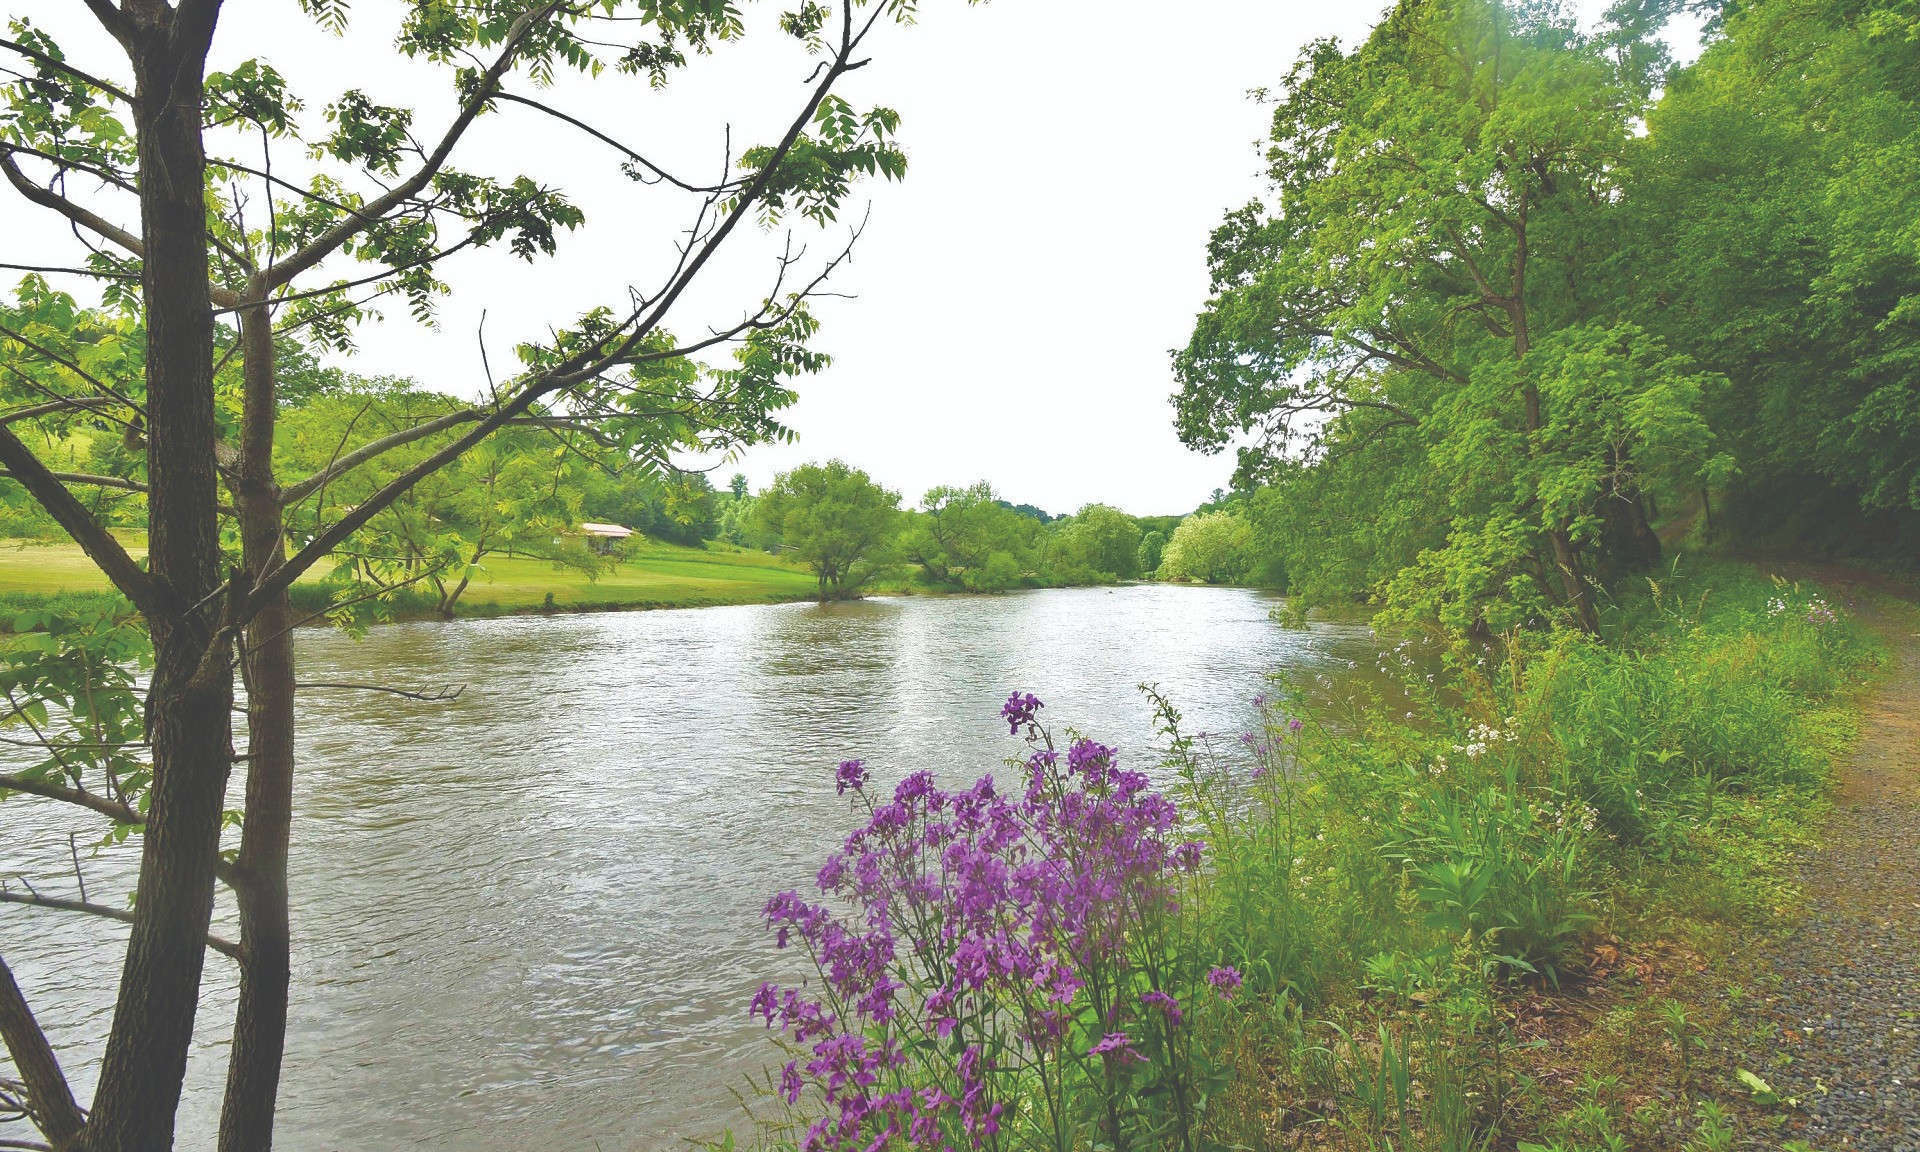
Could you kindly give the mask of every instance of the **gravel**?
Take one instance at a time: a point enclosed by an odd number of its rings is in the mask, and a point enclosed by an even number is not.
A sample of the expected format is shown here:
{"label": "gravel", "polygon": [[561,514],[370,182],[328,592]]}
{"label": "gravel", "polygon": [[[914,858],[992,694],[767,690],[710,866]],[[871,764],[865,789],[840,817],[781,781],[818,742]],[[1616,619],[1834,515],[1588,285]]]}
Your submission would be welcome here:
{"label": "gravel", "polygon": [[1842,771],[1838,796],[1824,845],[1803,862],[1804,918],[1792,935],[1764,949],[1761,963],[1781,981],[1759,1024],[1774,1037],[1755,1054],[1767,1064],[1757,1069],[1783,1097],[1798,1098],[1786,1135],[1821,1149],[1920,1152],[1920,639],[1907,619],[1895,620],[1856,596],[1855,612],[1890,638],[1898,664],[1885,685],[1865,708],[1859,744]]}

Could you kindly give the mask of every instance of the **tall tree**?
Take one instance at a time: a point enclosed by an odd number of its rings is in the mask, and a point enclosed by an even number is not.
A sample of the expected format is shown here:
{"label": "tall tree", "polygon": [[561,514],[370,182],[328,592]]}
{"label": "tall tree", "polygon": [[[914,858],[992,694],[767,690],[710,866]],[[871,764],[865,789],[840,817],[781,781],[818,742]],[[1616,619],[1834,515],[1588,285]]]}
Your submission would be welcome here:
{"label": "tall tree", "polygon": [[[1409,613],[1470,627],[1564,616],[1589,631],[1596,626],[1595,584],[1614,570],[1646,563],[1659,551],[1642,499],[1652,478],[1704,467],[1709,459],[1699,394],[1710,384],[1648,333],[1587,309],[1590,269],[1603,248],[1621,155],[1645,106],[1649,73],[1645,53],[1619,51],[1619,32],[1585,35],[1554,6],[1483,0],[1406,0],[1350,53],[1329,41],[1308,47],[1275,99],[1269,156],[1272,197],[1231,214],[1209,248],[1216,293],[1176,361],[1178,429],[1189,445],[1216,450],[1244,437],[1242,480],[1295,481],[1288,459],[1345,471],[1384,494],[1388,459],[1438,474],[1423,515],[1447,528],[1438,546],[1395,554],[1374,594]],[[1323,508],[1358,550],[1368,530],[1344,509]]]}
{"label": "tall tree", "polygon": [[[777,258],[767,297],[695,341],[676,342],[666,323],[693,283],[748,220],[832,222],[859,176],[903,174],[891,110],[854,108],[834,89],[861,64],[875,27],[913,17],[913,3],[805,0],[782,14],[780,30],[817,58],[783,132],[740,153],[738,167],[706,181],[666,171],[617,129],[549,103],[543,87],[557,71],[666,83],[693,58],[745,35],[743,18],[726,0],[485,0],[456,8],[430,0],[402,3],[397,53],[444,69],[455,109],[439,126],[348,89],[313,118],[267,63],[207,71],[221,0],[85,0],[125,60],[75,61],[44,31],[20,19],[0,47],[14,59],[0,134],[0,173],[17,193],[83,241],[82,256],[44,271],[100,279],[106,300],[134,311],[147,336],[140,378],[108,377],[12,331],[6,356],[42,358],[62,371],[53,393],[13,394],[0,430],[0,465],[92,558],[138,610],[152,637],[155,670],[144,707],[152,780],[127,816],[143,830],[142,856],[125,965],[91,1110],[79,1110],[16,983],[0,979],[0,1035],[22,1074],[32,1116],[51,1144],[103,1152],[169,1147],[195,1014],[217,874],[238,906],[240,985],[219,1143],[228,1152],[269,1148],[286,1021],[290,931],[286,868],[295,775],[291,585],[421,483],[506,427],[538,427],[558,438],[589,436],[629,467],[662,470],[676,451],[722,449],[788,434],[772,415],[792,399],[786,380],[821,367],[807,302],[842,256],[810,262],[796,243]],[[291,333],[344,349],[374,300],[395,295],[428,317],[448,256],[493,244],[535,261],[586,220],[576,205],[531,175],[494,176],[458,167],[454,158],[480,118],[512,115],[593,141],[638,186],[660,185],[690,198],[676,258],[661,276],[519,348],[516,373],[474,385],[486,399],[380,437],[343,441],[325,468],[289,481],[276,471],[280,350]],[[47,406],[123,428],[145,447],[139,489],[147,499],[149,561],[139,565],[76,494],[89,480],[53,473],[15,428]],[[289,546],[288,515],[357,470],[410,445],[420,456],[352,506],[334,506]],[[219,855],[225,792],[233,764],[234,672],[248,682],[245,804],[239,851],[230,862]],[[100,796],[81,778],[34,794],[97,809]],[[344,28],[348,7],[333,0],[302,0],[322,29]],[[239,554],[223,549],[221,514],[230,508]],[[734,362],[710,368],[693,357],[730,346]]]}
{"label": "tall tree", "polygon": [[921,512],[912,518],[900,541],[906,557],[920,566],[928,579],[937,582],[962,581],[969,570],[982,569],[997,551],[1016,558],[1029,553],[1039,532],[1038,522],[1018,512],[997,497],[989,483],[981,481],[965,488],[941,486],[929,490],[921,500]]}

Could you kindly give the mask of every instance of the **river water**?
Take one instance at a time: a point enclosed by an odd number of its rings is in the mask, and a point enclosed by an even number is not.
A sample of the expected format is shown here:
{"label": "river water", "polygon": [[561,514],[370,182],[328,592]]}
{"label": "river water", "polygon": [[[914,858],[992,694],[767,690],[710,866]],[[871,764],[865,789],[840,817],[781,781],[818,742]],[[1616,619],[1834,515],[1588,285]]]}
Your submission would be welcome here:
{"label": "river water", "polygon": [[[1280,668],[1339,675],[1371,665],[1372,635],[1360,625],[1283,629],[1268,618],[1277,600],[1248,590],[1153,585],[959,598],[924,598],[392,625],[359,639],[310,629],[298,641],[301,680],[466,686],[455,701],[424,704],[366,692],[304,693],[292,871],[296,971],[277,1146],[287,1152],[376,1149],[672,1149],[744,1121],[734,1096],[777,1052],[744,1007],[758,981],[783,970],[758,917],[767,894],[804,884],[853,822],[831,779],[839,759],[864,757],[883,783],[920,768],[969,781],[1019,751],[996,712],[1010,690],[1034,691],[1047,705],[1041,717],[1120,746],[1124,763],[1152,765],[1151,714],[1135,685],[1155,681],[1185,710],[1189,729],[1226,733],[1248,728],[1267,673]],[[109,1019],[124,933],[109,921],[10,906],[0,908],[0,948],[87,1097]],[[234,991],[226,960],[211,954],[178,1146],[212,1147]],[[18,797],[0,807],[0,869],[29,871],[43,890],[73,893],[66,830],[100,831],[66,808]],[[130,887],[131,852],[82,857],[94,899],[121,899]]]}

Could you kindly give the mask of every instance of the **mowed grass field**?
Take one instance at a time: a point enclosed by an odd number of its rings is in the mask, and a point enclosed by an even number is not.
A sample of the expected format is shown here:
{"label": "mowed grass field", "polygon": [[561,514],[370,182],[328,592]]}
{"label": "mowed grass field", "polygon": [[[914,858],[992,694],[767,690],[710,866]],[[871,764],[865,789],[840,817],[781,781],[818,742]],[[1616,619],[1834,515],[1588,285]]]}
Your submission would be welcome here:
{"label": "mowed grass field", "polygon": [[[702,550],[648,540],[630,544],[619,564],[592,577],[538,560],[501,556],[487,557],[456,609],[459,614],[483,615],[542,607],[551,592],[556,608],[689,607],[798,600],[815,594],[815,578],[804,568],[763,553],[714,542]],[[0,596],[105,591],[109,584],[77,546],[0,539]],[[144,550],[144,539],[130,535],[122,541],[138,556]]]}

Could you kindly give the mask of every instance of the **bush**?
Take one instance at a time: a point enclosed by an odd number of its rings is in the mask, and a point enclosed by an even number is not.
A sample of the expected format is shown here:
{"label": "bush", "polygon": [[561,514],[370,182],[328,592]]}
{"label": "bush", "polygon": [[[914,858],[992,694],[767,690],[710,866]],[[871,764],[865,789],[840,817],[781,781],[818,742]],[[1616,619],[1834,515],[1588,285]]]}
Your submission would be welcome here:
{"label": "bush", "polygon": [[788,1105],[809,1109],[804,1149],[868,1149],[898,1141],[915,1148],[1018,1147],[1070,1152],[1091,1137],[1110,1148],[1198,1149],[1200,1115],[1222,1076],[1201,1036],[1231,1009],[1240,973],[1209,964],[1178,912],[1195,885],[1203,846],[1178,840],[1179,812],[1138,773],[1118,768],[1116,751],[1089,739],[1075,739],[1062,757],[1035,718],[1039,701],[1015,693],[1002,714],[1033,748],[1016,766],[1025,791],[1003,796],[990,775],[961,791],[942,791],[928,771],[912,773],[887,798],[872,791],[860,760],[840,765],[839,790],[852,793],[867,819],[818,872],[819,904],[785,891],[767,903],[766,916],[782,947],[801,945],[819,972],[818,989],[762,985],[751,1010],[802,1050],[780,1073],[780,1093]]}
{"label": "bush", "polygon": [[965,586],[972,592],[1003,592],[1018,586],[1021,581],[1021,570],[1018,562],[1011,553],[999,551],[991,554],[985,564],[977,570],[968,570],[964,575]]}

